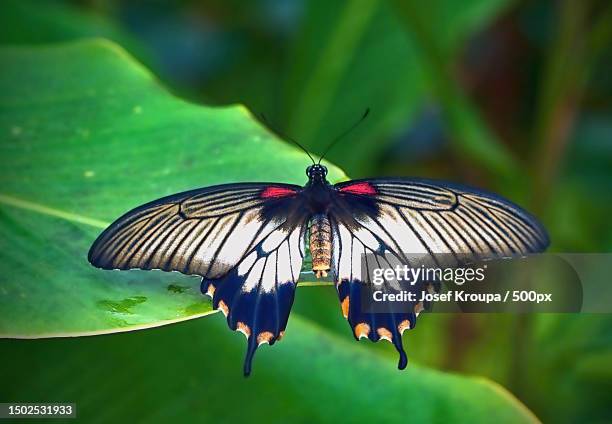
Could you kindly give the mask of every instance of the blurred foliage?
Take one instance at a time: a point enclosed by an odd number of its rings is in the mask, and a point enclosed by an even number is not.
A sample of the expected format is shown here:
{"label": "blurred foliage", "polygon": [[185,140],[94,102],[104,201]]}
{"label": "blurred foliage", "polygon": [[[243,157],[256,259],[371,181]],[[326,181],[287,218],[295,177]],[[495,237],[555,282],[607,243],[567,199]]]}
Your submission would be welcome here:
{"label": "blurred foliage", "polygon": [[[608,74],[612,63],[612,8],[608,1],[470,1],[386,2],[370,0],[333,2],[288,0],[228,1],[132,2],[113,0],[39,2],[7,0],[0,7],[0,44],[41,44],[99,35],[116,41],[149,66],[162,81],[182,97],[209,104],[243,103],[254,112],[264,112],[278,128],[320,154],[331,139],[358,118],[366,107],[372,107],[371,117],[328,157],[353,177],[373,175],[414,175],[452,179],[495,190],[537,212],[550,232],[553,251],[612,251],[612,226],[608,225],[612,206],[612,84]],[[544,421],[573,422],[579,420],[607,422],[612,419],[608,398],[612,387],[612,319],[603,315],[478,316],[433,314],[422,318],[405,342],[413,362],[445,370],[487,376],[507,387]],[[294,317],[306,317],[345,338],[349,327],[340,319],[334,296],[325,289],[304,289],[298,293]],[[181,329],[196,322],[176,326],[177,343],[198,338]],[[110,351],[130,347],[128,334],[107,345]],[[361,344],[357,347],[392,354],[384,347]],[[374,406],[374,397],[361,396],[355,402]],[[344,387],[332,393],[346,400],[350,393]],[[382,389],[385,383],[377,380],[363,385]],[[317,408],[315,394],[303,404]],[[304,171],[287,172],[287,179]],[[383,397],[400,396],[390,390]]]}

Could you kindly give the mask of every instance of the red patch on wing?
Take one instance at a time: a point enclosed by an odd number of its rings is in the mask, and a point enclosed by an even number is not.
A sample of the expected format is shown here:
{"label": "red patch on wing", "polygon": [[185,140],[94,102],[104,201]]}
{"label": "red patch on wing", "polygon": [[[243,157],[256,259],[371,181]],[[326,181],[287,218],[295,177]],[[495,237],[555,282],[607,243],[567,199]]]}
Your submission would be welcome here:
{"label": "red patch on wing", "polygon": [[345,186],[339,189],[340,192],[361,195],[375,195],[376,191],[374,187],[369,183],[365,182],[360,182]]}
{"label": "red patch on wing", "polygon": [[261,194],[261,198],[278,198],[290,196],[295,195],[297,191],[283,187],[277,187],[271,186],[264,189]]}

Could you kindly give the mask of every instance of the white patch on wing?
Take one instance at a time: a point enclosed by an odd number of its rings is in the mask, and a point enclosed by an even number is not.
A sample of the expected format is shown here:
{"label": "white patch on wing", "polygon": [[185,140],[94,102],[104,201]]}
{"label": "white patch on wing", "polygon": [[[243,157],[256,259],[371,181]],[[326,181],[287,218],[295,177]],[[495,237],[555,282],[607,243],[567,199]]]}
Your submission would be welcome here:
{"label": "white patch on wing", "polygon": [[340,246],[340,237],[337,231],[336,226],[332,226],[332,261],[331,265],[336,275],[336,279],[339,281]]}
{"label": "white patch on wing", "polygon": [[262,291],[267,293],[271,292],[275,289],[276,281],[277,252],[275,251],[268,256],[264,271],[262,277],[262,283],[261,287]]}
{"label": "white patch on wing", "polygon": [[251,270],[248,274],[243,286],[242,291],[247,293],[252,291],[257,288],[261,280],[264,265],[266,261],[266,257],[260,257],[257,261]]}
{"label": "white patch on wing", "polygon": [[239,214],[235,213],[222,218],[219,221],[208,236],[200,246],[193,260],[192,268],[201,272],[205,271],[209,262],[210,262],[219,247],[231,229]]}
{"label": "white patch on wing", "polygon": [[362,264],[363,256],[366,252],[364,246],[360,241],[353,237],[351,267],[352,265],[352,279],[357,280],[363,281],[362,276]]}
{"label": "white patch on wing", "polygon": [[373,251],[377,251],[380,245],[380,244],[370,231],[364,228],[359,228],[353,232],[355,237],[358,238],[360,242]]}
{"label": "white patch on wing", "polygon": [[278,248],[281,243],[285,240],[287,236],[287,232],[281,229],[277,229],[268,236],[263,242],[261,246],[262,250],[266,253],[269,253],[273,251]]}
{"label": "white patch on wing", "polygon": [[[404,265],[402,260],[394,255],[390,254],[387,254],[381,257],[379,255],[379,260],[383,269],[396,269],[399,265],[400,267]],[[387,279],[385,277],[385,282],[387,286],[392,288],[398,291],[402,290],[402,288],[395,272],[392,279]]]}
{"label": "white patch on wing", "polygon": [[259,243],[270,235],[273,234],[282,223],[280,223],[273,221],[269,221],[259,233],[255,240],[253,242],[251,247],[258,245]]}
{"label": "white patch on wing", "polygon": [[247,211],[238,222],[233,232],[228,235],[228,237],[217,255],[209,273],[209,278],[217,278],[227,271],[227,269],[237,263],[244,254],[258,231],[261,227],[262,223],[259,218],[260,208]]}
{"label": "white patch on wing", "polygon": [[416,231],[418,231],[421,237],[428,246],[431,251],[435,253],[451,253],[440,237],[427,222],[423,219],[422,215],[417,212],[407,208],[404,208],[400,210],[404,216],[409,219]]}
{"label": "white patch on wing", "polygon": [[247,256],[242,260],[237,269],[237,271],[238,275],[243,276],[246,274],[254,263],[258,256],[256,251],[253,251]]}
{"label": "white patch on wing", "polygon": [[[370,274],[374,268],[394,268],[398,265],[403,265],[407,258],[409,265],[414,266],[432,262],[432,258],[425,246],[421,243],[417,235],[395,208],[381,205],[381,216],[375,220],[369,217],[359,217],[358,222],[364,227],[353,230],[354,238],[346,227],[340,223],[336,226],[338,231],[334,233],[334,240],[333,263],[337,272],[337,282],[346,279],[364,279],[369,280],[368,276],[362,275],[363,254],[370,255],[367,265]],[[388,282],[395,288],[400,288],[396,280]],[[382,243],[387,246],[383,252],[378,253]],[[376,259],[372,254],[374,250]],[[338,252],[341,246],[342,251]]]}
{"label": "white patch on wing", "polygon": [[[299,252],[300,232],[300,227],[298,227],[287,237],[287,232],[281,231],[277,232],[285,237],[279,243],[275,241],[276,246],[269,254],[260,257],[261,251],[253,250],[243,261],[238,268],[238,274],[245,277],[245,281],[241,291],[246,292],[250,292],[255,289],[259,289],[264,292],[269,293],[275,290],[277,284],[294,284],[299,277],[299,273],[301,269],[302,257]],[[266,238],[262,244],[269,242]],[[276,233],[274,236],[276,241]]]}
{"label": "white patch on wing", "polygon": [[375,234],[388,246],[395,249],[395,245],[393,241],[380,225],[369,217],[366,216],[362,218],[356,218],[360,224],[371,232]]}
{"label": "white patch on wing", "polygon": [[285,284],[294,284],[295,282],[292,272],[291,265],[289,261],[285,262],[280,262],[279,260],[278,265],[278,282],[280,285]]}
{"label": "white patch on wing", "polygon": [[292,280],[293,282],[297,282],[300,274],[302,262],[303,259],[300,253],[301,252],[300,245],[301,238],[300,237],[300,229],[298,226],[291,234],[288,241],[289,251],[290,256],[291,260]]}
{"label": "white patch on wing", "polygon": [[277,252],[277,279],[280,284],[287,282],[294,282],[294,280],[291,268],[292,267],[289,252],[289,243],[290,242],[286,241],[282,243]]}
{"label": "white patch on wing", "polygon": [[338,281],[342,281],[344,279],[350,279],[351,275],[352,239],[351,235],[344,225],[340,224],[336,227],[338,227],[339,237],[342,249],[337,270],[338,274]]}
{"label": "white patch on wing", "polygon": [[[394,208],[385,206],[381,206],[381,215],[378,219],[381,225],[386,229],[397,245],[400,250],[397,254],[426,254],[428,253],[426,248],[419,240],[417,236]],[[394,247],[395,245],[391,243],[390,247]]]}

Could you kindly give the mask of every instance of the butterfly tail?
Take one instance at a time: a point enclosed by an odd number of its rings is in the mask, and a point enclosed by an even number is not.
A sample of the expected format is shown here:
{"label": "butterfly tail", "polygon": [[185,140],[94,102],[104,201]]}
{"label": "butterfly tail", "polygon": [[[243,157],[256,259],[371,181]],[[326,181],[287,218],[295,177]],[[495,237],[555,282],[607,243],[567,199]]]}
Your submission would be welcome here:
{"label": "butterfly tail", "polygon": [[398,365],[398,369],[404,369],[407,365],[408,359],[402,343],[402,335],[405,330],[413,328],[416,323],[417,316],[414,312],[404,311],[395,311],[391,312],[379,311],[370,311],[362,309],[362,304],[361,300],[363,283],[359,281],[353,281],[343,280],[337,286],[338,295],[341,303],[342,311],[353,331],[354,337],[358,340],[365,337],[374,342],[384,339],[392,343],[398,352],[399,356]]}
{"label": "butterfly tail", "polygon": [[247,349],[243,366],[243,372],[245,377],[248,377],[251,373],[253,357],[258,346],[254,338],[250,337],[248,340]]}
{"label": "butterfly tail", "polygon": [[[294,289],[292,285],[287,284],[279,286],[277,290],[270,294],[259,295],[259,299],[255,300],[256,306],[252,312],[252,334],[247,337],[247,349],[243,366],[244,376],[246,377],[250,375],[252,367],[252,362],[256,351],[259,346],[266,343],[272,345],[283,336],[287,323],[294,297]],[[252,336],[257,333],[257,337]]]}
{"label": "butterfly tail", "polygon": [[225,314],[228,326],[232,329],[243,333],[247,340],[247,348],[243,368],[245,377],[251,373],[253,358],[258,347],[263,344],[272,345],[283,336],[287,323],[294,297],[295,287],[293,283],[277,283],[274,290],[264,290],[261,284],[254,286],[250,291],[244,280],[235,270],[225,277],[217,280],[203,280],[201,286],[202,292],[212,297],[214,308],[221,311]]}

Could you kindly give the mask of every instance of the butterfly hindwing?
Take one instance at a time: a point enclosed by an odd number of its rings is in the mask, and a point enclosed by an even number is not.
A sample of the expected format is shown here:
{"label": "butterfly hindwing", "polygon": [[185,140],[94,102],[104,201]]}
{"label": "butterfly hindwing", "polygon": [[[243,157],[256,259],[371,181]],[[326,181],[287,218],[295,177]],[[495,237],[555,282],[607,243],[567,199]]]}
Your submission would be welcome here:
{"label": "butterfly hindwing", "polygon": [[182,193],[157,200],[130,211],[116,221],[97,238],[89,252],[89,260],[94,266],[105,269],[158,269],[202,276],[201,290],[213,298],[213,307],[226,314],[229,327],[244,333],[248,341],[245,374],[250,373],[251,361],[256,348],[263,343],[272,344],[281,338],[286,326],[304,254],[303,241],[307,218],[299,193],[301,187],[284,184],[266,184],[247,183],[211,187]]}
{"label": "butterfly hindwing", "polygon": [[[375,266],[380,268],[393,266],[389,257],[390,250],[384,241],[364,227],[356,227],[332,218],[331,223],[333,235],[332,264],[334,277],[343,315],[349,321],[354,337],[358,340],[365,337],[375,342],[381,339],[389,340],[395,346],[400,356],[398,368],[403,369],[407,363],[407,358],[402,343],[402,334],[407,329],[413,328],[416,323],[417,313],[412,309],[394,312],[364,310],[363,301],[367,289],[372,283],[369,279],[368,267]],[[384,302],[383,307],[390,306]]]}
{"label": "butterfly hindwing", "polygon": [[244,334],[247,339],[248,344],[244,367],[244,375],[250,375],[252,358],[258,346],[265,343],[272,344],[283,336],[293,301],[294,294],[304,255],[303,247],[304,243],[305,225],[287,225],[277,229],[259,242],[226,276],[214,280],[202,279],[202,292],[212,297],[214,308],[222,311],[226,316],[229,327]]}
{"label": "butterfly hindwing", "polygon": [[[363,308],[362,293],[366,285],[371,285],[370,276],[361,274],[370,267],[393,268],[397,263],[415,267],[423,265],[433,267],[455,266],[479,260],[518,256],[544,250],[548,244],[548,238],[545,231],[535,218],[516,205],[495,195],[462,186],[426,180],[397,178],[351,181],[335,185],[335,192],[329,214],[334,235],[332,267],[337,290],[343,313],[350,325],[356,338],[366,337],[373,341],[385,339],[393,343],[400,355],[399,368],[406,366],[406,357],[402,345],[401,336],[404,330],[413,328],[423,305],[415,302],[401,311],[370,311]],[[417,293],[432,290],[432,286],[419,281],[411,290]]]}

